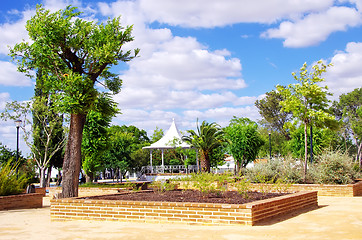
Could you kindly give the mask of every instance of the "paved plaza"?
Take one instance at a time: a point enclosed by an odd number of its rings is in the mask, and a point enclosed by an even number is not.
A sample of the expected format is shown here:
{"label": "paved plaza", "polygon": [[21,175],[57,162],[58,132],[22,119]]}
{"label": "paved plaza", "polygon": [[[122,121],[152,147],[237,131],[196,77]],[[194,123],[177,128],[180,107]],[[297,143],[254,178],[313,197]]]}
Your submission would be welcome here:
{"label": "paved plaza", "polygon": [[146,240],[159,240],[168,239],[172,240],[183,239],[215,239],[219,240],[246,239],[252,240],[255,239],[296,239],[307,240],[316,239],[320,240],[325,239],[336,239],[340,240],[349,239],[354,239],[358,240],[362,239],[362,197],[319,197],[319,208],[308,212],[301,212],[276,219],[272,221],[266,222],[259,226],[208,226],[173,224],[161,224],[118,222],[86,221],[52,222],[50,220],[49,198],[47,196],[44,200],[44,207],[40,209],[33,209],[0,211],[0,239],[24,239],[28,240],[33,239],[39,240],[52,239],[62,239],[66,240],[79,239],[95,240],[106,239],[114,239],[131,240],[135,239]]}

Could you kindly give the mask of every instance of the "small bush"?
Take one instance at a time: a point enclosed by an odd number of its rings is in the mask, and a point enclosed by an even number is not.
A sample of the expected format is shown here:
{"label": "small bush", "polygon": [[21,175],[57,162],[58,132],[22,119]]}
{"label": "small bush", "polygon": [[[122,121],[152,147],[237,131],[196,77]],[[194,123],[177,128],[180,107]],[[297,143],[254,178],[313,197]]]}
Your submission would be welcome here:
{"label": "small bush", "polygon": [[4,196],[22,193],[24,190],[28,181],[28,180],[24,174],[17,174],[16,171],[17,167],[18,168],[19,164],[12,164],[12,163],[11,159],[9,161],[0,165],[0,196]]}
{"label": "small bush", "polygon": [[154,191],[160,192],[171,191],[177,189],[178,184],[174,182],[168,180],[166,181],[154,181],[151,185],[151,189],[152,187]]}
{"label": "small bush", "polygon": [[338,151],[335,152],[329,151],[325,152],[316,158],[316,162],[310,166],[309,171],[309,176],[312,181],[316,183],[325,184],[349,184],[353,183],[353,180],[358,176],[358,172],[355,170],[354,166],[353,159],[346,154],[344,154]]}
{"label": "small bush", "polygon": [[237,190],[238,193],[242,195],[243,198],[248,199],[249,197],[248,193],[250,190],[250,183],[246,178],[242,178],[239,180],[232,184]]}
{"label": "small bush", "polygon": [[276,183],[280,178],[283,182],[290,183],[300,183],[303,181],[303,177],[302,173],[303,171],[300,164],[294,159],[290,157],[280,158],[270,160],[267,162],[262,162],[258,163],[251,169],[247,169],[245,173],[246,178],[255,183]]}

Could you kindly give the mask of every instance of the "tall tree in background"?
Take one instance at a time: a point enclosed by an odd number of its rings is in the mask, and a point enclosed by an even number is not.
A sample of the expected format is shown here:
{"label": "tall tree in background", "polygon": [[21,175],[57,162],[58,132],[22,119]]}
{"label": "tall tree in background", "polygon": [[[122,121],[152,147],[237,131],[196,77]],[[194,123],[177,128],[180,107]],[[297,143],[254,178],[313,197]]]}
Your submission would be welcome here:
{"label": "tall tree in background", "polygon": [[10,51],[13,58],[18,64],[18,70],[29,75],[31,70],[41,69],[48,74],[44,76],[46,89],[58,95],[57,103],[61,110],[70,114],[70,124],[69,135],[64,158],[63,170],[62,193],[63,197],[73,197],[78,196],[78,180],[81,164],[81,152],[82,134],[87,114],[93,107],[99,93],[95,86],[96,82],[103,82],[104,87],[115,93],[119,93],[122,81],[117,75],[110,72],[110,67],[121,61],[126,62],[131,60],[138,54],[139,50],[135,48],[133,56],[131,50],[123,51],[124,44],[133,41],[131,34],[132,26],[122,27],[120,23],[120,17],[108,20],[105,25],[83,20],[76,8],[69,6],[65,9],[53,13],[37,5],[36,14],[27,22],[26,26],[31,42],[23,42],[15,45]]}
{"label": "tall tree in background", "polygon": [[[62,114],[55,112],[55,108],[51,106],[53,104],[52,99],[49,93],[44,87],[44,81],[43,83],[41,68],[37,73],[37,75],[34,96],[34,100],[32,109],[33,121],[32,120],[33,128],[33,143],[35,148],[39,151],[35,151],[36,159],[46,158],[47,155],[57,149],[49,160],[49,163],[47,167],[47,173],[46,186],[49,186],[51,174],[51,170],[53,167],[57,168],[61,168],[63,163],[64,156],[63,155],[63,151],[65,135],[63,127],[63,118]],[[50,125],[53,128],[51,133],[48,137],[49,132],[44,130],[44,124],[49,129]],[[40,108],[36,107],[40,104],[44,104],[49,107],[44,108],[42,105]],[[41,183],[42,186],[45,183]]]}
{"label": "tall tree in background", "polygon": [[221,127],[215,123],[208,123],[204,120],[200,126],[197,122],[197,131],[191,130],[187,131],[189,135],[182,137],[182,140],[188,143],[193,147],[198,149],[199,152],[201,169],[204,172],[210,172],[210,156],[213,150],[226,143],[227,139],[225,138],[225,134]]}
{"label": "tall tree in background", "polygon": [[101,161],[101,157],[104,151],[108,150],[111,146],[110,138],[108,133],[108,129],[110,125],[112,118],[118,111],[116,107],[116,103],[112,100],[109,94],[101,94],[95,104],[95,109],[89,112],[87,115],[86,123],[83,131],[82,148],[82,167],[86,175],[86,182],[92,182],[94,177],[95,173],[103,168],[104,164],[105,163]]}
{"label": "tall tree in background", "polygon": [[230,124],[225,129],[226,135],[230,142],[229,149],[231,153],[235,160],[238,169],[236,169],[239,173],[241,167],[245,167],[249,162],[254,161],[257,155],[260,148],[264,143],[261,136],[258,131],[258,127],[256,123],[247,118],[238,118],[234,117],[234,118],[230,120]]}
{"label": "tall tree in background", "polygon": [[[46,182],[45,173],[54,155],[64,147],[65,141],[65,137],[59,140],[53,141],[57,130],[59,130],[58,126],[62,119],[61,115],[54,114],[54,106],[47,103],[52,102],[46,97],[34,97],[33,102],[22,102],[20,103],[16,101],[6,104],[5,110],[1,115],[2,119],[7,120],[11,120],[22,119],[23,123],[21,129],[23,130],[25,143],[30,148],[33,160],[35,161],[40,173],[40,186],[45,187]],[[32,112],[33,116],[33,120],[35,118],[38,124],[33,125],[29,116]],[[51,121],[46,118],[50,115]],[[36,144],[36,141],[40,141],[40,144]],[[30,129],[25,127],[31,125]]]}
{"label": "tall tree in background", "polygon": [[316,126],[323,126],[334,120],[334,116],[327,112],[328,102],[327,96],[332,94],[327,92],[328,88],[317,85],[325,80],[321,76],[326,70],[329,65],[325,65],[322,61],[318,61],[318,63],[312,67],[311,72],[308,72],[308,68],[305,62],[300,70],[299,77],[296,73],[292,73],[293,77],[299,83],[295,84],[291,84],[286,87],[278,85],[277,88],[278,92],[283,96],[284,100],[279,103],[282,107],[282,111],[287,112],[292,112],[294,119],[304,125],[304,142],[305,149],[304,154],[305,158],[304,163],[304,179],[306,179],[308,156],[308,147],[307,130],[312,124]]}
{"label": "tall tree in background", "polygon": [[355,88],[352,92],[340,95],[339,102],[334,101],[333,106],[333,110],[337,118],[342,120],[343,124],[343,128],[345,129],[346,135],[346,139],[348,135],[352,135],[354,139],[357,148],[356,161],[359,161],[361,167],[362,163],[362,117],[360,113],[362,106],[362,88]]}
{"label": "tall tree in background", "polygon": [[258,108],[261,115],[267,122],[270,128],[283,134],[287,140],[291,140],[290,133],[284,128],[287,122],[291,121],[292,117],[291,112],[287,112],[281,111],[283,109],[279,103],[284,100],[283,96],[276,90],[271,91],[266,93],[266,96],[262,99],[255,102],[256,107]]}

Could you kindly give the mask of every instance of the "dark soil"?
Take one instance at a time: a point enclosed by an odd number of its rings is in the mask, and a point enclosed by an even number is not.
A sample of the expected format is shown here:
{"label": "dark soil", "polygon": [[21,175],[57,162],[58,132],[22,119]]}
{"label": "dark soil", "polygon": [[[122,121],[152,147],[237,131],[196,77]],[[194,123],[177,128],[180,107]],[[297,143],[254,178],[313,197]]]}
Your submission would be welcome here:
{"label": "dark soil", "polygon": [[154,191],[150,190],[135,192],[130,192],[111,195],[96,196],[90,197],[86,197],[86,199],[103,200],[120,200],[143,201],[150,201],[173,202],[191,202],[204,203],[241,204],[259,200],[271,198],[279,196],[285,195],[288,193],[272,193],[248,192],[248,198],[243,198],[238,192],[234,191],[229,191],[222,194],[218,194],[214,193],[210,194],[204,194],[199,191],[193,190],[177,190],[161,192]]}

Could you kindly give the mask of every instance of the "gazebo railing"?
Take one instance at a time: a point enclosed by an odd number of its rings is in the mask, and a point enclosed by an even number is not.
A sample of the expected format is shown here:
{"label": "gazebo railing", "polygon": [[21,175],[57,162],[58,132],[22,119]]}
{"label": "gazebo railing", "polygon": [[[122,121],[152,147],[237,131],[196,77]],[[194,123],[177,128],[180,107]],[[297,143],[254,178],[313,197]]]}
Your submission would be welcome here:
{"label": "gazebo railing", "polygon": [[140,171],[141,175],[144,174],[153,174],[172,173],[188,173],[197,172],[197,166],[195,165],[190,165],[186,166],[182,165],[166,165],[162,166],[143,166]]}

